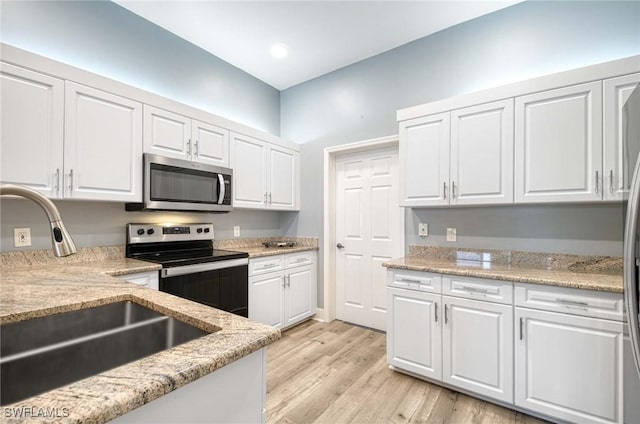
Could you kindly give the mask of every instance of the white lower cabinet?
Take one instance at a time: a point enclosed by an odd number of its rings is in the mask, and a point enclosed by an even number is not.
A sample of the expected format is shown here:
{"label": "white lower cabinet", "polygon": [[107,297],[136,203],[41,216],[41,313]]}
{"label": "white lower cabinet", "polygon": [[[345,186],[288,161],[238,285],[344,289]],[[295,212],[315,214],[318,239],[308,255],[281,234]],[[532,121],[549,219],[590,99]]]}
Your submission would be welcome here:
{"label": "white lower cabinet", "polygon": [[438,380],[442,378],[442,340],[441,327],[438,315],[438,309],[441,296],[440,295],[396,288],[388,288],[387,315],[388,319],[387,328],[387,359],[389,364],[412,373]]}
{"label": "white lower cabinet", "polygon": [[[622,294],[550,286],[396,270],[390,270],[388,274],[387,362],[396,369],[483,397],[555,421],[583,424],[626,423],[623,416],[623,399],[635,396],[640,389],[640,382],[624,380],[625,375]],[[631,405],[625,405],[628,415],[639,414]],[[442,284],[424,284],[441,279]]]}
{"label": "white lower cabinet", "polygon": [[622,423],[623,391],[622,365],[623,359],[623,323],[619,322],[520,308],[516,308],[516,322],[518,326],[518,339],[515,344],[516,405],[553,417],[577,423]]}
{"label": "white lower cabinet", "polygon": [[264,258],[250,259],[249,268],[249,318],[253,320],[279,328],[287,328],[315,315],[316,305],[316,288],[317,284],[316,253],[311,251],[300,253],[273,256]]}
{"label": "white lower cabinet", "polygon": [[513,402],[513,306],[486,302],[443,296],[444,311],[443,340],[443,382],[489,397],[506,402]]}

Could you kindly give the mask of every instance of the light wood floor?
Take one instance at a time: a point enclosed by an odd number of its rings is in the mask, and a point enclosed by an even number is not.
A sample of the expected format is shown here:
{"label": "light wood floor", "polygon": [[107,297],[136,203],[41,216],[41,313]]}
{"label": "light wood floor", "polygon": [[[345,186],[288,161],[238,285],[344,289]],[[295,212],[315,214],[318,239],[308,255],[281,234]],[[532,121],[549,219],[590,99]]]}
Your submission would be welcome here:
{"label": "light wood floor", "polygon": [[523,414],[440,387],[390,370],[386,362],[385,334],[337,321],[326,323],[309,321],[282,333],[282,339],[268,347],[267,386],[267,423],[305,424],[316,423],[406,423],[541,424],[545,422]]}

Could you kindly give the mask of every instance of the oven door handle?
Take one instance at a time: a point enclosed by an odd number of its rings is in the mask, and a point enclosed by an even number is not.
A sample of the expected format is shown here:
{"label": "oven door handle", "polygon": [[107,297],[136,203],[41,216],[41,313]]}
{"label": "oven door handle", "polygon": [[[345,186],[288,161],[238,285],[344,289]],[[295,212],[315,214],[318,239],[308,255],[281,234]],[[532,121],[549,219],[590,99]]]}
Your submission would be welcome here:
{"label": "oven door handle", "polygon": [[218,204],[223,204],[224,199],[225,195],[226,189],[224,181],[224,177],[223,174],[218,173],[220,174],[217,174],[218,178],[219,188],[219,193]]}
{"label": "oven door handle", "polygon": [[228,268],[248,265],[248,258],[241,258],[237,259],[199,264],[180,266],[179,267],[165,268],[161,270],[161,278],[170,277],[183,275],[216,270]]}

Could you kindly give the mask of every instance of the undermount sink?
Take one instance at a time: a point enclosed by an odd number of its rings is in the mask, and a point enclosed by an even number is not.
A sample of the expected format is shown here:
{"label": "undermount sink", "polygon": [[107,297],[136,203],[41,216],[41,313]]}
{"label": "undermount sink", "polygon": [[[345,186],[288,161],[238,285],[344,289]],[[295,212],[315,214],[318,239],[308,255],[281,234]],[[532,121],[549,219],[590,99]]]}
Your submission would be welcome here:
{"label": "undermount sink", "polygon": [[0,406],[22,400],[94,375],[209,334],[195,327],[131,302],[127,301],[74,311],[0,326]]}

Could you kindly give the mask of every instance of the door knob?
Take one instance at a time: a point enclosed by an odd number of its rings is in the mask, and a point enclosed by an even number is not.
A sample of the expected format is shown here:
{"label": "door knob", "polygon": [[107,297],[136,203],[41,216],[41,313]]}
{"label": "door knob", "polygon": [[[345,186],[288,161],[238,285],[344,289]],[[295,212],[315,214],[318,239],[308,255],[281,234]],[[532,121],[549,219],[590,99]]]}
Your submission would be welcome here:
{"label": "door knob", "polygon": [[341,243],[337,243],[336,247],[339,249],[344,249],[345,246]]}

